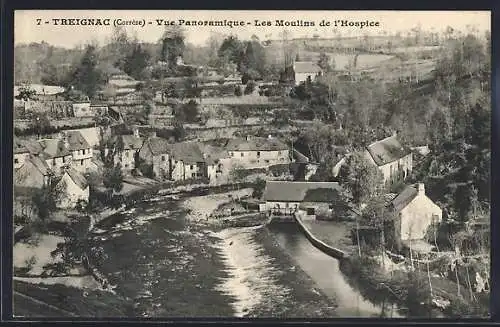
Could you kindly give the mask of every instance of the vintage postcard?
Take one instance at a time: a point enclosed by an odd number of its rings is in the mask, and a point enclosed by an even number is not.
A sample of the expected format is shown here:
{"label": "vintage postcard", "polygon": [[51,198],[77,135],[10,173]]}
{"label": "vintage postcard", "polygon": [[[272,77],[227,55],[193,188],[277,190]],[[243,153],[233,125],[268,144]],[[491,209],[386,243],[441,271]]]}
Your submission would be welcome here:
{"label": "vintage postcard", "polygon": [[342,318],[488,317],[490,292],[490,226],[491,16],[489,11],[286,11],[16,10],[15,15],[13,156],[14,175],[13,314],[19,318],[123,317],[134,318],[215,317]]}

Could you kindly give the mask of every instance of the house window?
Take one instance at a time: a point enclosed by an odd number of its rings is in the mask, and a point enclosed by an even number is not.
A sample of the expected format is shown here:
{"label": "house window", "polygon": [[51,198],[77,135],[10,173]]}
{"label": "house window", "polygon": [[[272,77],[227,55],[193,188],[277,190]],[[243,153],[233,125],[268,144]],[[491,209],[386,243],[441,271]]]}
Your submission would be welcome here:
{"label": "house window", "polygon": [[83,155],[85,155],[85,149],[83,149],[82,152]]}
{"label": "house window", "polygon": [[307,215],[315,215],[315,209],[313,208],[307,208],[306,211],[307,211]]}
{"label": "house window", "polygon": [[128,168],[130,166],[127,164],[125,164],[125,168]]}
{"label": "house window", "polygon": [[54,158],[52,162],[52,165],[55,166],[56,166],[56,159]]}
{"label": "house window", "polygon": [[191,174],[192,178],[193,178],[197,175],[194,173]]}
{"label": "house window", "polygon": [[129,158],[127,157],[129,157],[129,152],[127,151],[124,152],[125,157]]}
{"label": "house window", "polygon": [[244,153],[242,151],[241,156],[242,157],[244,157]]}
{"label": "house window", "polygon": [[278,151],[278,155],[281,155],[281,151]]}
{"label": "house window", "polygon": [[62,157],[62,162],[65,163],[66,162],[66,158],[64,157]]}
{"label": "house window", "polygon": [[166,161],[166,157],[164,156],[162,156],[161,159],[162,161]]}
{"label": "house window", "polygon": [[194,169],[194,165],[190,165],[190,169],[193,170]]}
{"label": "house window", "polygon": [[269,163],[270,161],[269,160],[265,160],[265,163]]}
{"label": "house window", "polygon": [[260,151],[257,152],[257,157],[260,157]]}
{"label": "house window", "polygon": [[18,158],[15,158],[14,161],[15,164],[18,164],[19,162]]}
{"label": "house window", "polygon": [[81,160],[81,166],[85,165],[84,164],[84,160]]}

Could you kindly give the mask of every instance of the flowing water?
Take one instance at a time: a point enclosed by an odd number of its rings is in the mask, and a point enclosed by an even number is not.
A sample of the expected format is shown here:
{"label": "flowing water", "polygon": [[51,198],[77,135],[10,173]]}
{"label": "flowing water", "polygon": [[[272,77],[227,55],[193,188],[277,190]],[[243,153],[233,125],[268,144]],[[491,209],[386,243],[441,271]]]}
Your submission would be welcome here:
{"label": "flowing water", "polygon": [[[108,256],[99,268],[108,278],[110,283],[117,293],[136,304],[136,315],[156,317],[175,316],[242,316],[270,296],[286,298],[289,291],[288,285],[278,285],[275,277],[280,273],[262,247],[253,240],[252,236],[257,228],[231,228],[216,233],[192,226],[184,220],[185,213],[179,209],[175,200],[154,201],[141,203],[138,207],[115,215],[97,224],[93,235]],[[339,267],[338,261],[315,248],[293,223],[270,227],[271,234],[283,249],[283,255],[290,255],[299,267],[309,275],[323,293],[334,299],[338,305],[336,311],[340,317],[367,317],[380,316],[382,308],[363,298],[359,292],[347,282]],[[396,310],[390,310],[389,316],[397,316]]]}

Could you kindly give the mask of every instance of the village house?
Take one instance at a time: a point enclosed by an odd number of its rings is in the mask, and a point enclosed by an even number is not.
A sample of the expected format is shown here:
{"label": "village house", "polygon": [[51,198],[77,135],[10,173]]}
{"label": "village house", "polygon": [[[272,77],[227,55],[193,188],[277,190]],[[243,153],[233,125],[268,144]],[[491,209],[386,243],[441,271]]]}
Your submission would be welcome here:
{"label": "village house", "polygon": [[267,181],[265,190],[263,196],[265,203],[261,205],[260,212],[266,212],[273,215],[290,215],[302,210],[309,216],[314,216],[320,214],[328,214],[331,210],[331,198],[341,191],[340,185],[336,182],[302,182],[280,181]]}
{"label": "village house", "polygon": [[94,115],[91,109],[91,103],[89,102],[74,102],[72,105],[74,117],[91,117]]}
{"label": "village house", "polygon": [[62,209],[71,209],[75,207],[79,201],[89,202],[89,192],[90,187],[85,177],[78,171],[70,167],[71,168],[66,169],[56,184],[56,189],[59,189],[61,193],[58,199],[57,206]]}
{"label": "village house", "polygon": [[425,193],[425,185],[421,183],[414,185],[408,186],[400,193],[389,202],[389,208],[394,214],[394,219],[390,226],[390,232],[393,236],[395,244],[399,249],[402,246],[411,247],[416,251],[420,247],[424,251],[430,251],[432,247],[424,240],[431,225],[441,222],[442,218],[442,209],[432,201]]}
{"label": "village house", "polygon": [[47,164],[53,172],[57,175],[61,174],[64,167],[71,165],[72,153],[68,150],[69,146],[67,140],[55,139],[43,139],[39,141],[39,143],[42,149],[40,156],[45,160]]}
{"label": "village house", "polygon": [[144,161],[148,164],[152,166],[152,170],[156,178],[162,180],[166,180],[170,179],[170,156],[169,152],[168,141],[165,139],[157,137],[151,137],[145,140],[139,152],[139,158]]}
{"label": "village house", "polygon": [[250,137],[250,136],[244,139],[238,138],[230,139],[225,146],[234,164],[237,164],[247,169],[254,168],[261,168],[279,164],[288,164],[291,162],[289,146],[277,139],[273,137],[264,138],[260,137]]}
{"label": "village house", "polygon": [[87,172],[92,166],[93,150],[81,133],[78,131],[67,131],[60,133],[60,137],[67,146],[68,151],[71,153],[72,157],[71,163],[72,167],[79,171],[83,173]]}
{"label": "village house", "polygon": [[168,145],[168,149],[170,156],[170,176],[171,180],[177,181],[192,180],[206,177],[206,166],[205,159],[201,151],[198,143],[194,142],[182,142]]}
{"label": "village house", "polygon": [[316,63],[312,62],[304,62],[298,61],[293,64],[294,77],[295,79],[295,84],[298,85],[303,82],[307,81],[309,77],[313,82],[317,77],[322,75],[322,70]]}
{"label": "village house", "polygon": [[28,155],[24,160],[22,165],[14,171],[14,185],[22,188],[39,189],[43,188],[45,186],[49,185],[50,181],[51,171],[45,160],[37,156],[33,155]]}
{"label": "village house", "polygon": [[399,141],[396,134],[393,135],[382,140],[373,143],[368,146],[365,152],[365,157],[382,172],[384,181],[386,185],[405,180],[412,171],[413,159],[412,151],[403,147]]}
{"label": "village house", "polygon": [[105,155],[106,157],[111,150],[114,154],[113,159],[114,164],[120,164],[124,173],[130,172],[135,168],[137,156],[143,145],[144,139],[140,136],[138,128],[134,130],[132,135],[118,135],[113,138],[110,145],[114,148],[105,148]]}
{"label": "village house", "polygon": [[27,157],[29,157],[30,153],[30,152],[23,142],[22,142],[16,137],[14,137],[13,152],[14,157],[13,160],[13,165],[14,169],[20,168],[24,163]]}
{"label": "village house", "polygon": [[202,152],[206,165],[206,174],[210,184],[213,185],[218,185],[227,182],[229,173],[231,168],[231,159],[228,152],[224,149],[219,147],[205,144],[200,144],[200,148]]}

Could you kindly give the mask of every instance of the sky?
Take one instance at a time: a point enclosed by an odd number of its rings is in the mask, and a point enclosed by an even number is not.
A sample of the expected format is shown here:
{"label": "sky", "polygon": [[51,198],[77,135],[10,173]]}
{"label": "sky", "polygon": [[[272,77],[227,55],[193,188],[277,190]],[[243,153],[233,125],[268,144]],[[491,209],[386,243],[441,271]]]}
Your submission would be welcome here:
{"label": "sky", "polygon": [[[92,41],[102,44],[106,43],[115,28],[113,25],[117,20],[145,22],[143,26],[133,25],[124,26],[128,33],[145,42],[157,42],[167,27],[158,25],[156,20],[171,21],[178,25],[180,20],[189,21],[212,21],[216,20],[243,21],[245,25],[232,27],[224,26],[183,26],[188,42],[202,46],[213,33],[225,35],[233,34],[243,39],[256,35],[262,40],[271,39],[281,39],[280,33],[286,28],[290,33],[290,38],[312,36],[317,33],[320,37],[333,37],[335,28],[333,24],[337,21],[337,29],[343,37],[367,34],[374,35],[384,31],[389,32],[406,31],[419,25],[424,30],[444,31],[448,25],[456,30],[465,31],[468,25],[474,26],[481,32],[491,30],[491,16],[489,11],[284,11],[273,11],[193,10],[179,11],[153,10],[17,10],[15,13],[14,44],[44,41],[53,45],[71,48]],[[61,21],[57,21],[58,25],[54,24],[54,19],[71,19],[109,19],[110,26],[90,26],[60,25]],[[276,26],[276,20],[314,22],[315,26],[286,27]],[[352,23],[364,22],[372,26],[340,26],[340,20]],[[322,20],[330,23],[330,26],[319,26]],[[264,26],[263,22],[271,21],[272,26]]]}

